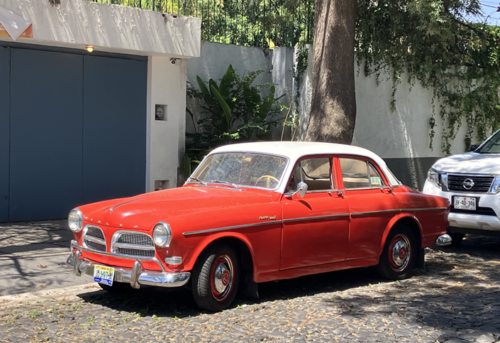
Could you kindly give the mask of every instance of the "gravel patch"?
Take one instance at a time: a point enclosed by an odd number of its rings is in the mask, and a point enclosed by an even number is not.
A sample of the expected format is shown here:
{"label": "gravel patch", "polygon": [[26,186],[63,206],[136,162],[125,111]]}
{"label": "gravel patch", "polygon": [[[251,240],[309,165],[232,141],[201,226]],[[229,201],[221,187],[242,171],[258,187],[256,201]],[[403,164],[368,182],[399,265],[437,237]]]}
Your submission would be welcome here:
{"label": "gravel patch", "polygon": [[259,285],[260,299],[256,301],[239,298],[231,309],[218,313],[199,312],[190,293],[187,289],[171,290],[148,288],[116,295],[92,290],[78,297],[71,296],[64,300],[64,294],[51,298],[43,297],[24,302],[4,302],[0,308],[0,342],[264,342],[479,342],[483,343],[500,342],[500,238],[468,237],[460,248],[427,248],[426,270],[417,271],[411,279],[397,282],[387,282],[378,277],[372,269],[368,268],[336,272]]}

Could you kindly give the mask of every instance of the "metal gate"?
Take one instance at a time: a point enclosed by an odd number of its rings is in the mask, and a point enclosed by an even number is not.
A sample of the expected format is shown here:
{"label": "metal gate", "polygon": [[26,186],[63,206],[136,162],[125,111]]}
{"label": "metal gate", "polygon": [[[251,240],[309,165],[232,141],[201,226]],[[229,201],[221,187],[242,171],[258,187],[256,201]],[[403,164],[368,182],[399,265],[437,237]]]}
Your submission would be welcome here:
{"label": "metal gate", "polygon": [[0,49],[0,171],[0,221],[13,221],[64,218],[70,209],[84,203],[118,197],[129,196],[143,192],[145,188],[146,148],[146,93],[147,61],[143,58],[126,58],[85,55],[78,53],[12,47]]}

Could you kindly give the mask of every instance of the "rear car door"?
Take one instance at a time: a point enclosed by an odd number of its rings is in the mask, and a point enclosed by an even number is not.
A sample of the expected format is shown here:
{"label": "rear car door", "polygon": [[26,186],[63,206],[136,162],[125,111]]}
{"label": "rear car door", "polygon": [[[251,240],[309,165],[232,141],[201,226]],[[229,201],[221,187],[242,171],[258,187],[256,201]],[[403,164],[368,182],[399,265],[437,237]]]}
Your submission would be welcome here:
{"label": "rear car door", "polygon": [[339,156],[337,165],[341,173],[337,177],[341,180],[345,193],[345,197],[349,204],[349,209],[351,217],[349,232],[349,250],[347,256],[347,260],[365,258],[379,256],[381,252],[381,244],[384,232],[389,222],[400,210],[397,206],[397,199],[388,186],[389,183],[375,162],[360,156]]}

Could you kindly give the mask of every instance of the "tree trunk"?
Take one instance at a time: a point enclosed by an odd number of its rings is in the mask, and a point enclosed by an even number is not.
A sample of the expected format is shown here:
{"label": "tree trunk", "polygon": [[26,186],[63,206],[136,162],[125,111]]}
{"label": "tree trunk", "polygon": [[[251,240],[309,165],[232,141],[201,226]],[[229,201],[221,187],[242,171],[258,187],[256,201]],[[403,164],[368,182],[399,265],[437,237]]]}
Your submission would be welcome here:
{"label": "tree trunk", "polygon": [[310,118],[305,140],[309,141],[330,142],[351,144],[354,131],[356,115],[354,62],[354,45],[356,0],[315,0],[315,8],[313,58],[314,63],[313,68],[312,94]]}

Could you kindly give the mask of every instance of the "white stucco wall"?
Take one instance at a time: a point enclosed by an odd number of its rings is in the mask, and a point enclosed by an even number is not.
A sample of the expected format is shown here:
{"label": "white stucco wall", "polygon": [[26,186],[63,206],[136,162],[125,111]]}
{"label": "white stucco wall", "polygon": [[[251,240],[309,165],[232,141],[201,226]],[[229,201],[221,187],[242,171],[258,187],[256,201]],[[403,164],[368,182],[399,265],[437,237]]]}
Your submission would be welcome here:
{"label": "white stucco wall", "polygon": [[[376,75],[366,77],[362,71],[356,77],[356,93],[357,115],[353,144],[367,148],[375,152],[384,158],[401,158],[440,157],[444,155],[441,148],[442,128],[442,122],[439,112],[439,102],[435,102],[436,112],[435,118],[436,122],[435,133],[432,151],[429,147],[430,141],[429,133],[430,129],[429,121],[433,113],[432,104],[433,93],[431,89],[425,89],[418,81],[411,87],[405,74],[401,83],[398,87],[396,93],[396,110],[391,112],[390,105],[392,86],[392,81],[388,74],[382,75],[380,84],[376,86]],[[453,142],[451,150],[452,154],[465,152],[466,148],[464,143],[465,133],[465,126],[462,126]]]}
{"label": "white stucco wall", "polygon": [[94,46],[96,50],[144,55],[168,54],[174,57],[194,57],[199,56],[201,35],[201,19],[190,17],[175,16],[168,14],[163,15],[158,12],[142,10],[130,7],[103,4],[80,0],[63,0],[59,6],[51,6],[48,0],[0,0],[0,5],[15,12],[33,23],[33,38],[21,38],[17,41],[35,44],[40,44],[84,49],[88,45]]}
{"label": "white stucco wall", "polygon": [[[147,129],[148,143],[147,150],[146,191],[155,191],[155,181],[159,180],[168,181],[168,188],[177,187],[177,169],[184,150],[185,128],[186,86],[186,60],[179,61],[175,64],[171,64],[168,57],[154,56],[149,58],[148,66],[148,108]],[[155,105],[167,105],[166,121],[155,120]]]}
{"label": "white stucco wall", "polygon": [[[366,76],[355,66],[357,116],[353,144],[370,149],[386,159],[397,158],[442,157],[443,153],[441,148],[442,124],[439,114],[435,116],[436,124],[433,150],[429,149],[429,120],[432,114],[432,90],[423,88],[418,81],[411,87],[404,75],[396,93],[396,109],[393,113],[390,108],[392,80],[388,74],[380,75],[380,83],[377,87],[375,75]],[[259,82],[273,82],[276,86],[277,94],[286,94],[282,101],[283,105],[289,106],[297,86],[294,82],[292,70],[295,66],[295,57],[299,50],[288,48],[276,48],[271,52],[257,48],[248,48],[212,43],[204,43],[200,58],[188,60],[188,80],[196,85],[196,75],[200,75],[203,80],[211,78],[218,80],[224,73],[228,65],[232,64],[239,73],[254,70],[272,70],[271,73],[262,75]],[[301,96],[299,102],[299,111],[300,124],[294,139],[303,139],[307,128],[311,103],[312,87],[312,48],[308,56],[308,69],[304,72],[302,84],[298,85]],[[459,153],[466,150],[464,144],[465,128],[461,127],[452,145],[451,153]],[[188,131],[192,132],[191,121],[188,117]],[[188,106],[195,106],[196,104],[188,102]],[[439,103],[435,102],[436,108],[439,109]],[[275,138],[279,139],[280,135],[275,134]]]}

